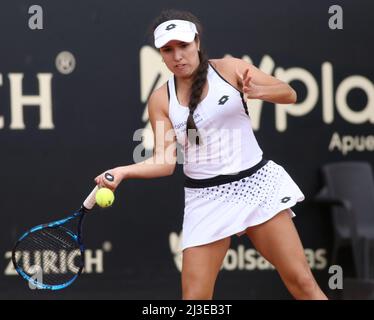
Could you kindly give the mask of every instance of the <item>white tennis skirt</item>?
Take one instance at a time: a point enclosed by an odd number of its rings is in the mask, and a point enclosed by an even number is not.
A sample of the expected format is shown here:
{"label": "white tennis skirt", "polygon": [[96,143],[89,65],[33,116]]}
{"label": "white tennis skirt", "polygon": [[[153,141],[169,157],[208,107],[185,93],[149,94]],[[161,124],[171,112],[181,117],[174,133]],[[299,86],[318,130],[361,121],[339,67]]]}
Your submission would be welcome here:
{"label": "white tennis skirt", "polygon": [[182,250],[191,247],[207,244],[236,234],[240,237],[248,227],[258,225],[267,221],[283,210],[288,209],[290,216],[295,217],[294,213],[291,209],[296,203],[304,200],[305,196],[283,167],[270,160],[256,165],[260,169],[254,168],[254,172],[246,170],[247,175],[231,176],[230,182],[217,184],[217,179],[204,179],[212,181],[198,185],[185,184],[185,203],[182,236]]}

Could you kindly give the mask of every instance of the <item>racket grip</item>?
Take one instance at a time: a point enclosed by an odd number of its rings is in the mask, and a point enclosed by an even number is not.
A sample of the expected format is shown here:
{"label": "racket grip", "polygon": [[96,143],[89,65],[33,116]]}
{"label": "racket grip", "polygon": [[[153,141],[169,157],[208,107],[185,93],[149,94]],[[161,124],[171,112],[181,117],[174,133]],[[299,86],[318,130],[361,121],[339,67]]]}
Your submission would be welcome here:
{"label": "racket grip", "polygon": [[88,210],[90,210],[94,207],[96,203],[96,198],[95,198],[97,190],[99,189],[97,185],[91,192],[88,196],[83,203],[84,208]]}

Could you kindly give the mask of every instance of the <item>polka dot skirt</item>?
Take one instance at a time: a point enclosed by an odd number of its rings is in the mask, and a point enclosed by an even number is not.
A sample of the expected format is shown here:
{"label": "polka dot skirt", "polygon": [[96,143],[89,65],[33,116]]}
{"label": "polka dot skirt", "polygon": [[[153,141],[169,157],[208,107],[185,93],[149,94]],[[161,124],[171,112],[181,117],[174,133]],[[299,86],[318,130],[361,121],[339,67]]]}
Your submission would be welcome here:
{"label": "polka dot skirt", "polygon": [[[201,188],[189,188],[185,187],[185,207],[183,227],[183,234],[182,249],[193,246],[209,243],[226,237],[235,234],[241,235],[247,227],[259,224],[268,220],[281,211],[289,208],[304,199],[304,195],[296,184],[288,174],[283,167],[270,160],[267,164],[262,167],[252,175],[233,182],[223,184],[211,187]],[[290,216],[294,216],[293,211],[289,210]]]}

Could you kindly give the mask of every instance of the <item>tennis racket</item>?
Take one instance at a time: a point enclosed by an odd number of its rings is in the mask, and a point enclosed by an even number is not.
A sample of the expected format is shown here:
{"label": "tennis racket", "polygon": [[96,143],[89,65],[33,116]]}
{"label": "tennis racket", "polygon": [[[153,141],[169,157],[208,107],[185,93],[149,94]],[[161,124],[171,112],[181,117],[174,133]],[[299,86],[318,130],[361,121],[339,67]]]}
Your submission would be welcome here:
{"label": "tennis racket", "polygon": [[[84,267],[84,248],[82,236],[82,225],[85,214],[91,210],[95,205],[95,196],[99,186],[96,186],[91,192],[85,200],[79,210],[67,217],[63,219],[36,226],[24,233],[17,241],[12,251],[12,261],[15,268],[19,275],[29,282],[29,286],[35,288],[53,290],[58,290],[63,289],[72,284],[82,272]],[[113,181],[114,177],[110,173],[105,173],[104,177],[109,181]],[[75,228],[69,227],[70,223],[75,221]]]}

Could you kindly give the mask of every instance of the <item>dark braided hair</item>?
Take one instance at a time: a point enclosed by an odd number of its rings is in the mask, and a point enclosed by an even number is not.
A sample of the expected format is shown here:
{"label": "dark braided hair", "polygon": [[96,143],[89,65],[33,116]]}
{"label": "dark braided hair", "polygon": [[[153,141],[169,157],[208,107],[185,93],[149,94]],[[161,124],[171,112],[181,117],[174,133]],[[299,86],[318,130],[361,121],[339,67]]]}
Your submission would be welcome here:
{"label": "dark braided hair", "polygon": [[[193,118],[194,111],[196,110],[197,106],[201,100],[203,89],[207,79],[208,65],[209,67],[208,57],[202,48],[200,42],[200,49],[198,53],[200,62],[198,67],[195,72],[194,77],[192,82],[191,91],[189,102],[189,115],[187,119],[186,133],[188,138],[191,143],[195,143],[199,145],[202,141],[197,128],[195,122]],[[169,20],[185,20],[193,22],[196,26],[197,30],[199,34],[195,36],[195,41],[197,41],[198,37],[201,37],[202,31],[201,23],[196,16],[191,13],[186,11],[168,10],[164,10],[154,21],[152,25],[152,32],[162,23]]]}

